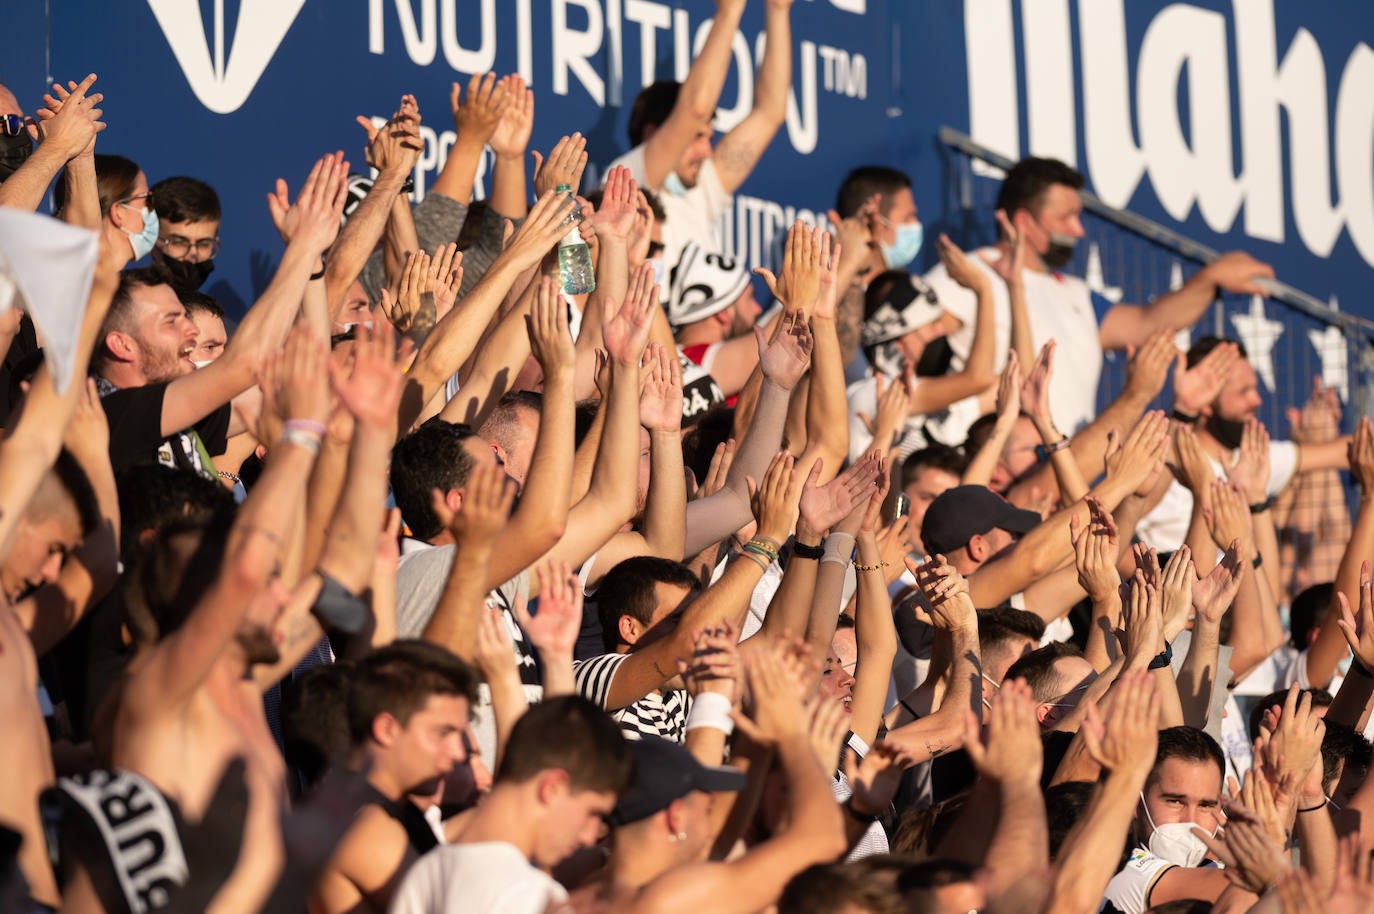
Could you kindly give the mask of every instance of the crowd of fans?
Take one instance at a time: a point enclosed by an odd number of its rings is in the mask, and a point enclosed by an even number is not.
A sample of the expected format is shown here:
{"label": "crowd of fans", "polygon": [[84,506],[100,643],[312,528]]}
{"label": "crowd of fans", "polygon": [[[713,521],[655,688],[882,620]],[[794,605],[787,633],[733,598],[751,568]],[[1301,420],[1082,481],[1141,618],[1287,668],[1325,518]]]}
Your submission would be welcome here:
{"label": "crowd of fans", "polygon": [[[1342,436],[1339,400],[1319,385],[1281,442],[1255,418],[1262,394],[1239,343],[1210,336],[1176,347],[1222,291],[1257,292],[1272,271],[1244,253],[1226,254],[1153,303],[1109,305],[1062,271],[1082,235],[1078,173],[1051,159],[1022,160],[1000,185],[997,244],[967,253],[940,235],[939,266],[923,277],[907,272],[924,240],[908,178],[876,164],[805,183],[837,199],[823,226],[793,225],[779,266],[756,282],[719,240],[716,225],[782,125],[791,77],[790,0],[766,0],[766,42],[749,115],[718,140],[711,126],[745,0],[716,0],[716,17],[685,81],[654,83],[633,102],[630,145],[594,191],[581,183],[588,158],[613,159],[573,132],[544,154],[529,149],[536,97],[518,76],[479,75],[449,97],[457,138],[428,194],[413,206],[406,185],[419,156],[420,105],[408,94],[382,127],[363,118],[366,166],[324,154],[297,188],[279,180],[266,199],[284,248],[272,280],[234,328],[204,286],[222,244],[214,176],[161,178],[104,149],[97,77],[60,84],[29,109],[0,87],[0,303],[6,401],[0,453],[0,912],[762,912],[1366,912],[1374,910],[1374,792],[1367,735],[1374,696],[1374,422]],[[591,246],[595,291],[564,292],[559,258],[573,229]],[[1103,352],[1130,353],[1124,389],[1098,409]],[[33,277],[85,276],[75,299]],[[493,161],[486,199],[472,197],[480,160]],[[1363,493],[1350,518],[1342,469]]]}

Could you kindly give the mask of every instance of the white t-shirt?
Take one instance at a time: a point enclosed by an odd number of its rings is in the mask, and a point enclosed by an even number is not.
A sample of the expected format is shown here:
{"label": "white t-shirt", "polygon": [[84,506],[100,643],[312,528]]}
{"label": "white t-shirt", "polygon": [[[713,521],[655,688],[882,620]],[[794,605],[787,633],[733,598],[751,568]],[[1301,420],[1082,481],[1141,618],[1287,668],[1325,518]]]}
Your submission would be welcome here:
{"label": "white t-shirt", "polygon": [[[1186,538],[1193,504],[1192,493],[1175,478],[1157,506],[1138,523],[1137,535],[1146,545],[1162,552],[1170,552],[1178,548]],[[1269,496],[1276,496],[1287,487],[1296,471],[1298,462],[1298,447],[1292,441],[1270,441],[1270,476],[1267,491]],[[1214,473],[1223,474],[1223,464],[1209,457]]]}
{"label": "white t-shirt", "polygon": [[570,910],[567,891],[551,877],[533,866],[514,846],[503,842],[440,845],[423,855],[410,869],[398,887],[389,910],[391,914],[446,914],[450,912],[499,912],[503,914],[553,914]]}
{"label": "white t-shirt", "polygon": [[[662,188],[652,188],[657,193],[666,217],[662,225],[665,263],[669,271],[676,265],[683,249],[689,241],[694,241],[708,251],[725,252],[719,228],[720,217],[730,208],[733,197],[722,185],[709,156],[702,164],[696,185],[679,198]],[[621,165],[627,167],[636,181],[643,187],[649,186],[645,174],[644,146],[641,144],[615,160],[610,167]]]}
{"label": "white t-shirt", "polygon": [[[1097,416],[1097,395],[1103,354],[1098,335],[1099,320],[1111,304],[1093,295],[1081,279],[1060,273],[1041,273],[1025,269],[1023,277],[1032,344],[1036,353],[1051,338],[1058,342],[1050,389],[1050,410],[1059,429],[1070,436]],[[974,336],[977,310],[977,296],[951,279],[941,263],[923,277],[935,289],[943,309],[961,320],[964,325],[946,338],[954,354],[950,370],[957,371],[965,367]],[[1010,304],[1005,282],[982,260],[982,253],[996,259],[1001,256],[995,247],[969,253],[968,258],[990,277],[994,299],[996,371],[1001,372],[1010,346]],[[964,433],[981,412],[975,396],[951,406],[950,430]]]}
{"label": "white t-shirt", "polygon": [[[878,409],[876,376],[871,374],[849,385],[846,390],[849,430],[849,461],[856,461],[873,446],[872,435],[858,414],[863,413],[872,421],[876,421]],[[946,444],[957,446],[963,442],[965,429],[960,429],[953,437],[943,434],[950,412],[942,409],[937,414],[909,416],[904,425],[898,443],[899,459],[903,461],[914,452],[927,446],[930,442],[926,433]],[[884,389],[894,383],[900,383],[884,376]]]}
{"label": "white t-shirt", "polygon": [[1142,914],[1150,907],[1149,898],[1154,887],[1165,872],[1177,865],[1154,855],[1142,847],[1136,847],[1125,866],[1111,879],[1104,894],[1104,901],[1123,914]]}

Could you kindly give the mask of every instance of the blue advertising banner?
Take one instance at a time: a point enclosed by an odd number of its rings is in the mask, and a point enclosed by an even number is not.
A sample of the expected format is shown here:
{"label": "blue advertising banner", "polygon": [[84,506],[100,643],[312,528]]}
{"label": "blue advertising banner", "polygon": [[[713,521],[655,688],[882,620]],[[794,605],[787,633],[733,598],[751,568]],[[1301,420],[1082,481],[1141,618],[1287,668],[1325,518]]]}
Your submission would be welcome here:
{"label": "blue advertising banner", "polygon": [[[770,260],[776,240],[794,217],[825,213],[846,170],[863,163],[894,164],[911,174],[928,237],[943,229],[967,245],[989,240],[991,195],[953,186],[963,162],[936,137],[944,125],[1011,159],[1030,153],[1056,156],[1079,167],[1096,195],[1218,249],[1243,248],[1274,264],[1282,280],[1345,311],[1374,318],[1366,289],[1374,247],[1374,6],[1361,0],[1301,4],[1274,0],[962,0],[795,0],[792,8],[794,77],[786,124],[739,195],[725,232],[730,246],[755,264]],[[628,147],[624,126],[634,93],[654,78],[683,77],[715,8],[706,0],[49,0],[15,0],[7,5],[9,48],[2,77],[26,107],[34,107],[48,80],[99,73],[109,125],[98,147],[137,160],[151,181],[183,173],[209,180],[224,199],[223,249],[208,288],[234,312],[264,286],[280,248],[262,200],[279,175],[295,189],[317,155],[340,147],[362,171],[358,115],[385,116],[405,91],[420,99],[425,149],[415,176],[417,196],[431,182],[454,138],[448,87],[478,71],[520,72],[537,92],[534,148],[546,150],[564,133],[583,131],[594,166],[603,167]],[[1197,264],[1105,246],[1080,254],[1076,269],[1101,273],[1097,284],[1128,301],[1162,291]],[[719,106],[718,127],[728,130],[749,108],[766,0],[751,0],[734,43],[734,62]],[[1295,373],[1338,374],[1306,333],[1290,333]],[[1228,314],[1255,318],[1255,302],[1227,303]]]}

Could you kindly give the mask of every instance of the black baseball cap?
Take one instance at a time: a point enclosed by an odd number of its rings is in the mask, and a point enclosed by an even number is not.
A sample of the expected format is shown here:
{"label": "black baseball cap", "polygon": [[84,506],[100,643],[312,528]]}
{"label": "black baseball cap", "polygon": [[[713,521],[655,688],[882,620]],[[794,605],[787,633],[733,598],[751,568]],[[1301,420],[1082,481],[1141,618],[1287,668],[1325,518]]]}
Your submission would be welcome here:
{"label": "black baseball cap", "polygon": [[928,555],[947,554],[966,545],[973,536],[984,534],[995,528],[1018,534],[1025,534],[1041,523],[1042,517],[1033,511],[1016,508],[995,492],[983,485],[963,485],[949,489],[932,501],[923,520],[920,536]]}
{"label": "black baseball cap", "polygon": [[708,792],[733,792],[744,788],[746,776],[734,768],[704,766],[682,745],[655,736],[644,736],[630,742],[634,761],[634,772],[631,784],[606,820],[614,827],[630,824],[647,818],[664,809],[672,802],[698,790]]}

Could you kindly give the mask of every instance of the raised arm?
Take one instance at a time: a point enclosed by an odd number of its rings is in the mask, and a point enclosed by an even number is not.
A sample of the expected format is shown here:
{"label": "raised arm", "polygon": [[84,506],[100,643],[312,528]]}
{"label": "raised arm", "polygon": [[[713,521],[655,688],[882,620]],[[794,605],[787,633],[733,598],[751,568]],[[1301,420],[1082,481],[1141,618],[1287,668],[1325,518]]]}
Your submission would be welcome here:
{"label": "raised arm", "polygon": [[338,153],[323,157],[315,164],[295,204],[286,208],[286,184],[278,179],[276,193],[269,196],[269,207],[287,243],[285,254],[269,286],[243,319],[220,358],[207,367],[173,381],[165,392],[162,414],[162,433],[169,436],[187,428],[253,385],[257,369],[271,353],[277,352],[299,313],[306,286],[322,254],[335,240],[346,193],[347,165]]}
{"label": "raised arm", "polygon": [[495,73],[476,73],[470,77],[465,96],[457,82],[451,83],[450,108],[455,127],[456,137],[443,166],[429,190],[466,205],[471,201],[476,176],[484,149],[498,128],[507,102],[506,87],[498,83]]}
{"label": "raised arm", "polygon": [[520,219],[526,216],[528,209],[528,197],[525,156],[534,123],[534,94],[519,74],[510,74],[499,80],[498,89],[506,100],[497,125],[490,138],[489,143],[495,155],[491,191],[487,200],[488,206],[503,216],[513,219]]}
{"label": "raised arm", "polygon": [[686,150],[701,133],[709,130],[732,58],[731,45],[745,6],[745,0],[716,0],[716,13],[704,43],[679,91],[675,105],[665,122],[657,127],[644,141],[645,180],[649,189],[659,190]]}
{"label": "raised arm", "polygon": [[785,120],[792,75],[792,40],[790,22],[790,10],[793,0],[767,0],[765,11],[765,50],[757,73],[752,110],[716,145],[712,160],[723,188],[732,194],[749,176]]}
{"label": "raised arm", "polygon": [[992,477],[1006,443],[1009,438],[1020,415],[1021,405],[1022,376],[1019,357],[1014,349],[1008,353],[1008,358],[1000,379],[996,404],[996,419],[991,433],[981,447],[970,458],[961,478],[961,484],[990,486]]}
{"label": "raised arm", "polygon": [[1177,682],[1186,725],[1202,729],[1207,726],[1214,688],[1219,669],[1218,653],[1221,621],[1238,591],[1242,568],[1238,544],[1227,551],[1226,555],[1208,576],[1193,585],[1194,624],[1188,653],[1180,668]]}
{"label": "raised arm", "polygon": [[[105,128],[100,107],[104,94],[89,92],[97,77],[92,72],[64,98],[62,88],[55,83],[53,89],[62,102],[56,111],[48,107],[39,110],[37,123],[28,129],[38,145],[23,164],[0,185],[0,206],[36,212],[49,187],[61,169],[93,145],[96,134]],[[94,229],[83,219],[81,224]]]}
{"label": "raised arm", "polygon": [[1234,251],[1223,255],[1194,274],[1177,290],[1163,295],[1146,305],[1117,304],[1104,317],[1099,328],[1099,339],[1104,350],[1119,350],[1141,345],[1151,336],[1162,331],[1171,332],[1194,325],[1221,291],[1263,296],[1267,294],[1264,285],[1256,280],[1274,278],[1273,268],[1240,251]]}
{"label": "raised arm", "polygon": [[884,564],[877,540],[881,511],[891,476],[885,464],[880,461],[878,483],[871,493],[857,538],[857,601],[854,615],[857,656],[852,695],[849,729],[869,746],[876,742],[885,707],[893,660],[896,655],[898,641],[884,574]]}
{"label": "raised arm", "polygon": [[977,299],[976,323],[968,358],[963,369],[959,372],[937,377],[921,379],[912,392],[910,406],[912,416],[925,415],[942,409],[959,400],[981,393],[996,381],[995,364],[996,335],[994,301],[989,276],[942,233],[937,241],[940,258],[951,278],[960,285],[974,293]]}

